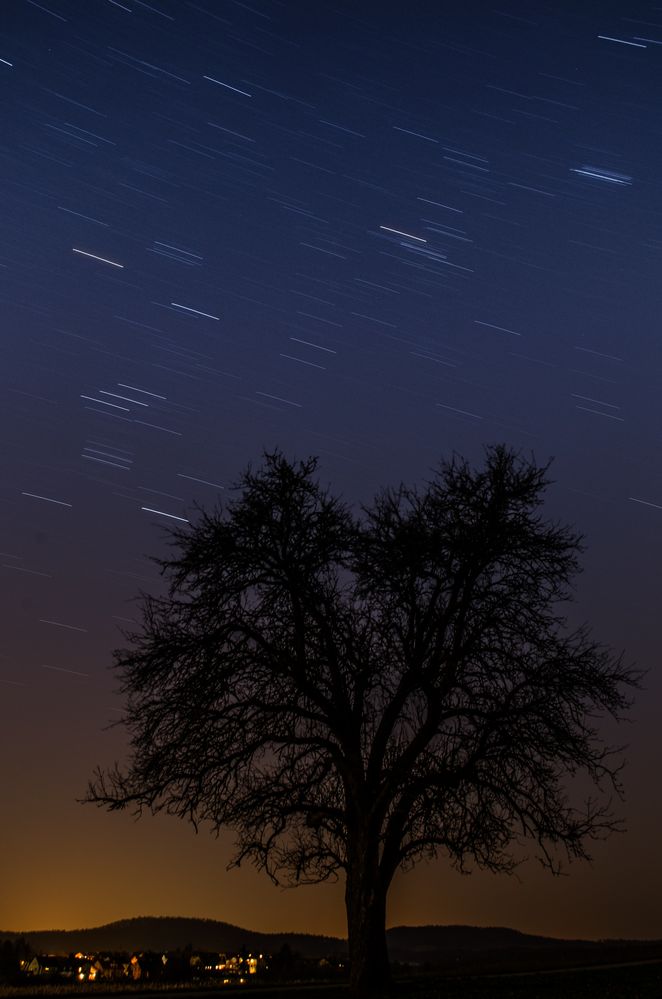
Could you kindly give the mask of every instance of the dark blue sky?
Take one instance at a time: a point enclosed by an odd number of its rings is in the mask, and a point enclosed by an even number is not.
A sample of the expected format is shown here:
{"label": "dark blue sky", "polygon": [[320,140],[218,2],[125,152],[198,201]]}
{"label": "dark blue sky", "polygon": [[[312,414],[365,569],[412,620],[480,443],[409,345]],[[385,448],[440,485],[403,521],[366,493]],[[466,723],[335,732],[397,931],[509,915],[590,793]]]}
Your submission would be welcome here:
{"label": "dark blue sky", "polygon": [[500,440],[554,465],[548,510],[584,532],[588,546],[573,619],[589,619],[598,637],[651,671],[629,727],[628,834],[597,850],[595,867],[554,883],[525,866],[521,882],[449,876],[442,861],[396,883],[390,922],[484,922],[560,934],[662,936],[657,842],[660,680],[657,665],[658,566],[662,528],[660,441],[662,217],[662,7],[644,2],[403,4],[187,0],[5,0],[0,15],[0,171],[3,223],[0,250],[2,457],[0,559],[4,611],[0,648],[0,780],[15,817],[3,826],[0,855],[11,862],[0,899],[0,927],[74,926],[147,912],[214,916],[264,929],[283,927],[342,932],[342,892],[332,888],[281,894],[250,872],[226,875],[227,843],[216,844],[175,825],[100,814],[76,805],[92,766],[122,754],[121,736],[103,727],[121,708],[108,667],[138,588],[155,586],[155,571],[144,556],[162,551],[162,528],[190,515],[194,501],[211,506],[264,447],[320,456],[322,478],[352,501],[366,500],[382,484],[423,479],[440,457],[456,451],[479,462],[483,445]]}

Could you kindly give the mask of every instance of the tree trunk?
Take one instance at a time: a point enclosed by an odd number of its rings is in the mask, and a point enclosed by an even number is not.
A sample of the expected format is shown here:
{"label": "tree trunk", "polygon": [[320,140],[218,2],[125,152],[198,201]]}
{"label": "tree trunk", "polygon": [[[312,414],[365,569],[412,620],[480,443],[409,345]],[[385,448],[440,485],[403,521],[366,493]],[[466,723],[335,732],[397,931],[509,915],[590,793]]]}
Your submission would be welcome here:
{"label": "tree trunk", "polygon": [[350,993],[357,999],[376,999],[387,994],[391,983],[389,963],[386,942],[386,903],[387,885],[383,884],[377,866],[361,853],[348,869],[346,887],[346,899],[350,972]]}

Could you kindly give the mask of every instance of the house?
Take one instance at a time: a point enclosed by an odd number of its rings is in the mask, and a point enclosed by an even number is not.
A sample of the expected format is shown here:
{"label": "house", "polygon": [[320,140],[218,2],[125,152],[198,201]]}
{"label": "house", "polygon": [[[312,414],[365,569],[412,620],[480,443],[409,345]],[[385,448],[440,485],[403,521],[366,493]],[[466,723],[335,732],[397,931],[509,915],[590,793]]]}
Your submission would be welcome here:
{"label": "house", "polygon": [[77,978],[77,963],[75,958],[58,955],[46,955],[40,954],[34,956],[23,969],[28,975],[56,980],[63,979],[67,980]]}
{"label": "house", "polygon": [[150,952],[144,952],[131,955],[129,974],[135,981],[154,980],[162,979],[168,960],[167,955]]}
{"label": "house", "polygon": [[128,960],[124,960],[121,955],[109,953],[99,953],[92,958],[88,977],[90,981],[103,981],[123,979],[129,976],[129,967]]}

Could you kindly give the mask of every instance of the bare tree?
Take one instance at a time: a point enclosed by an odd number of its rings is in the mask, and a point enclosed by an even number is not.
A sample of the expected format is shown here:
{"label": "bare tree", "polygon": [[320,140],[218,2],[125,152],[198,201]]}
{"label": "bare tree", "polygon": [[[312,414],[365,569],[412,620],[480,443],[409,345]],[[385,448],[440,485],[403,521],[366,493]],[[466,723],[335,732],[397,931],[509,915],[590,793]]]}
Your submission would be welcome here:
{"label": "bare tree", "polygon": [[[469,862],[493,871],[511,871],[523,841],[534,841],[543,864],[556,873],[562,859],[587,858],[589,842],[615,828],[608,795],[619,792],[620,753],[605,744],[598,729],[601,716],[620,717],[629,704],[625,689],[637,683],[637,674],[590,638],[586,629],[570,630],[561,611],[578,565],[581,541],[569,528],[543,520],[540,511],[548,471],[500,446],[488,449],[482,470],[456,458],[443,464],[425,488],[386,490],[357,515],[317,483],[315,458],[294,464],[278,453],[268,454],[261,469],[244,473],[236,500],[172,534],[173,557],[157,561],[170,587],[165,597],[144,597],[142,626],[116,654],[132,748],[128,764],[96,772],[87,799],[112,809],[162,811],[236,832],[236,864],[249,859],[275,879],[298,883],[345,877],[352,991],[359,996],[381,993],[389,983],[385,928],[386,898],[395,871],[441,852],[459,869]],[[579,773],[599,794],[580,806],[570,800],[566,787]]]}

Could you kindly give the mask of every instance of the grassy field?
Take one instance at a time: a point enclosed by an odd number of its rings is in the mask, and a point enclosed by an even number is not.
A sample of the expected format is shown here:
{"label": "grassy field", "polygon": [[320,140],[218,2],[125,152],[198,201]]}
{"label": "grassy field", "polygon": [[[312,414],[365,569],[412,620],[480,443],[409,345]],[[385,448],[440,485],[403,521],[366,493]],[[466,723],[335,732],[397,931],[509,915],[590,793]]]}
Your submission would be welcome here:
{"label": "grassy field", "polygon": [[[393,999],[662,999],[662,961],[646,963],[542,973],[513,974],[473,977],[448,977],[425,975],[396,983]],[[92,987],[62,986],[46,986],[0,987],[0,997],[42,997],[104,996],[166,996],[179,995],[192,999],[211,999],[216,996],[234,999],[241,995],[258,999],[284,999],[287,995],[300,999],[347,999],[347,988],[337,985],[288,985],[277,986],[233,987],[199,989],[155,987],[151,989],[118,987],[110,989],[101,985]]]}
{"label": "grassy field", "polygon": [[478,978],[438,979],[403,984],[397,992],[399,999],[458,999],[662,999],[662,962],[605,968],[543,973],[485,976]]}

